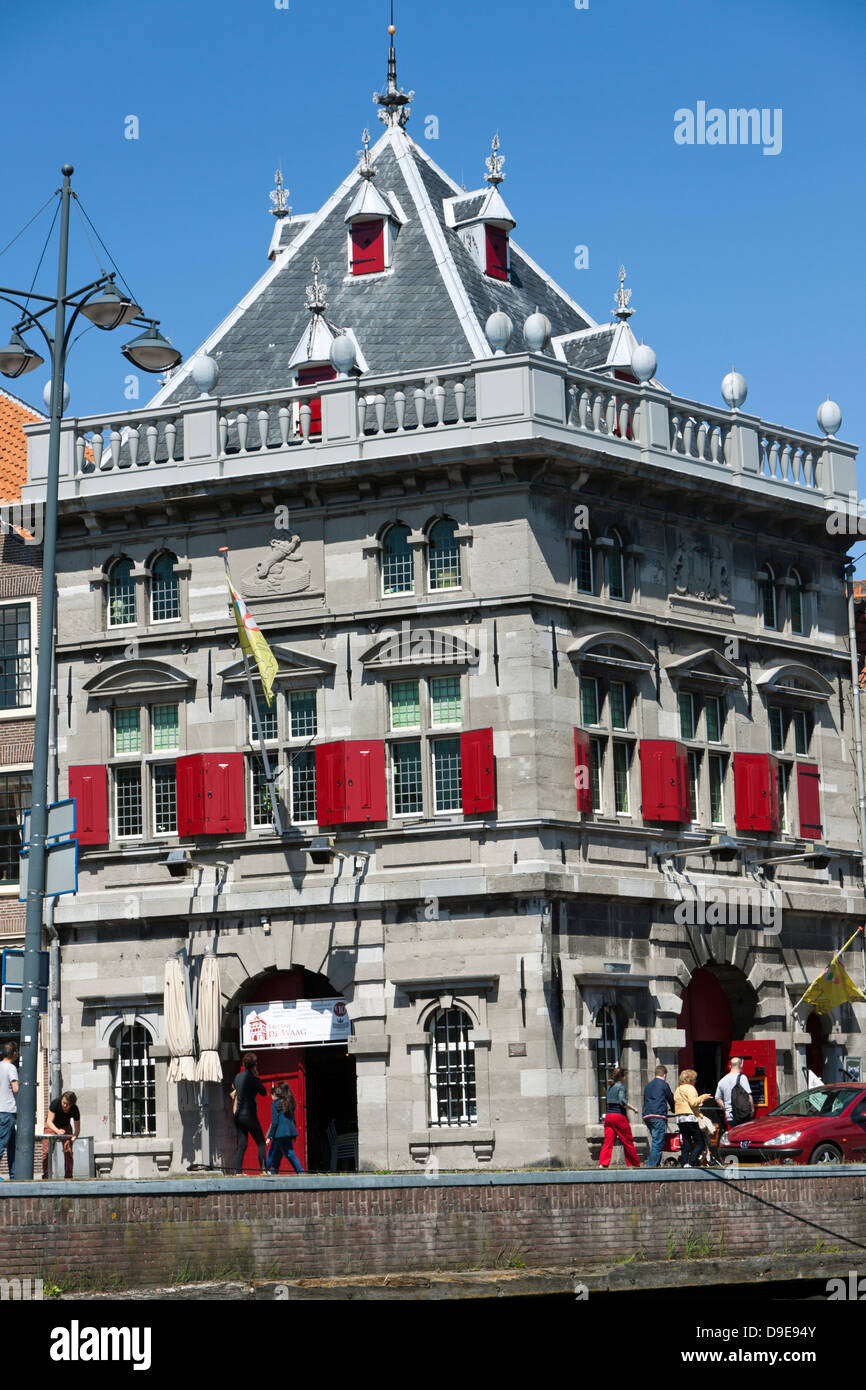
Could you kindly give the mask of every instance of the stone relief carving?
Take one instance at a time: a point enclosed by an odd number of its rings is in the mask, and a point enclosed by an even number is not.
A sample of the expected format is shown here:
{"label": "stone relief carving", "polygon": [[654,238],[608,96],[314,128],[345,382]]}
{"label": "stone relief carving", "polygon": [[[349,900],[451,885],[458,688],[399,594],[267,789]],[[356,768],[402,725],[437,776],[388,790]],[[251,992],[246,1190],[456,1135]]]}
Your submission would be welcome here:
{"label": "stone relief carving", "polygon": [[673,568],[673,584],[675,593],[681,596],[688,596],[705,601],[730,601],[730,576],[727,564],[706,538],[687,545],[681,544],[675,552]]}
{"label": "stone relief carving", "polygon": [[246,571],[241,578],[241,590],[246,597],[275,596],[288,595],[301,592],[309,588],[311,580],[310,566],[303,561],[300,536],[294,534],[289,537],[275,537],[270,540],[270,549],[264,558]]}

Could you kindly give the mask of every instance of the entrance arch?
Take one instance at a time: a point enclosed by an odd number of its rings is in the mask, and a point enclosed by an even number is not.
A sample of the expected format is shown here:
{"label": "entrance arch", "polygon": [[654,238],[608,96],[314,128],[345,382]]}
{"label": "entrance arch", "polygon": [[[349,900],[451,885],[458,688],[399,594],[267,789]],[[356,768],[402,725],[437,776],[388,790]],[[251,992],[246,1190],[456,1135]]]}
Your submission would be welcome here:
{"label": "entrance arch", "polygon": [[[295,1119],[298,1129],[295,1151],[306,1171],[329,1171],[331,1164],[330,1126],[339,1134],[357,1134],[356,1065],[345,1043],[329,1044],[316,1043],[294,1047],[270,1047],[262,1043],[253,1043],[250,1048],[258,1056],[258,1072],[268,1094],[258,1099],[258,1115],[265,1133],[270,1123],[271,1107],[270,1089],[276,1082],[288,1082],[295,1100]],[[343,999],[325,976],[296,967],[290,970],[273,972],[254,978],[236,998],[233,1025],[235,1039],[239,1036],[241,1006],[257,1003],[288,1002],[301,999]],[[249,1142],[242,1171],[250,1174],[259,1172],[255,1146]]]}
{"label": "entrance arch", "polygon": [[680,1026],[686,1032],[686,1044],[679,1054],[678,1063],[680,1070],[690,1068],[697,1072],[697,1088],[700,1093],[709,1092],[714,1095],[719,1079],[727,1072],[731,1043],[745,1038],[754,1021],[758,997],[741,970],[731,965],[712,964],[695,969],[683,994]]}

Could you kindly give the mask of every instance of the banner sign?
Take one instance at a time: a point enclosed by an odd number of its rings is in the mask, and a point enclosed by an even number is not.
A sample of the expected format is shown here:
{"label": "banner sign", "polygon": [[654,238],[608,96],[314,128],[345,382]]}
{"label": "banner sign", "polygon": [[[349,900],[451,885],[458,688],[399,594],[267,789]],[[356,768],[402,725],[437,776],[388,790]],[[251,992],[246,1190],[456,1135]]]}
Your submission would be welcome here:
{"label": "banner sign", "polygon": [[246,1005],[241,1008],[241,1049],[276,1048],[290,1048],[308,1045],[345,1042],[351,1035],[351,1024],[344,1000],[331,998],[327,999],[303,999]]}

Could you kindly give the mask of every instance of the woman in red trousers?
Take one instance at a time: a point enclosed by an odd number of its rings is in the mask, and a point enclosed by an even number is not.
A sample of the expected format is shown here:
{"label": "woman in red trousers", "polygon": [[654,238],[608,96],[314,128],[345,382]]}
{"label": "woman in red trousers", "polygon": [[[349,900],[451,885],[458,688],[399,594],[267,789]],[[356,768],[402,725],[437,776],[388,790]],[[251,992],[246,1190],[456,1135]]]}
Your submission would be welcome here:
{"label": "woman in red trousers", "polygon": [[623,1145],[627,1166],[632,1167],[640,1167],[640,1162],[635,1146],[631,1128],[626,1111],[631,1110],[637,1115],[637,1109],[627,1103],[627,1094],[623,1079],[626,1071],[620,1066],[613,1071],[612,1083],[607,1093],[604,1120],[604,1139],[599,1160],[599,1168],[608,1169],[615,1144],[617,1140]]}

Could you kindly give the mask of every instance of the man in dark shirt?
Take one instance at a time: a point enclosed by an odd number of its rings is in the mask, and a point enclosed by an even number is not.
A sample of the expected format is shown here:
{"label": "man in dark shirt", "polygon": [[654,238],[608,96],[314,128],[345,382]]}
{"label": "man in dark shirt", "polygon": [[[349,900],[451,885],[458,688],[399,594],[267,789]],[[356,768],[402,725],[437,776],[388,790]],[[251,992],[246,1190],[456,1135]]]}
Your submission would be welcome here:
{"label": "man in dark shirt", "polygon": [[[65,1178],[71,1178],[73,1174],[73,1140],[78,1137],[80,1130],[80,1114],[77,1104],[77,1096],[73,1091],[63,1092],[61,1097],[51,1103],[45,1126],[45,1135],[68,1135],[72,1137],[62,1140],[64,1159]],[[46,1137],[43,1141],[43,1179],[49,1178],[50,1157],[52,1144]]]}
{"label": "man in dark shirt", "polygon": [[241,1174],[248,1142],[251,1137],[256,1145],[260,1172],[265,1173],[265,1138],[257,1115],[256,1098],[266,1094],[265,1088],[258,1075],[256,1053],[246,1053],[243,1058],[244,1070],[235,1077],[234,1090],[236,1099],[234,1116],[237,1133],[237,1146],[235,1170]]}
{"label": "man in dark shirt", "polygon": [[656,1066],[654,1079],[645,1087],[643,1099],[643,1119],[650,1133],[651,1145],[646,1167],[654,1168],[660,1165],[667,1125],[667,1114],[674,1111],[674,1098],[666,1079],[668,1070],[662,1065]]}

